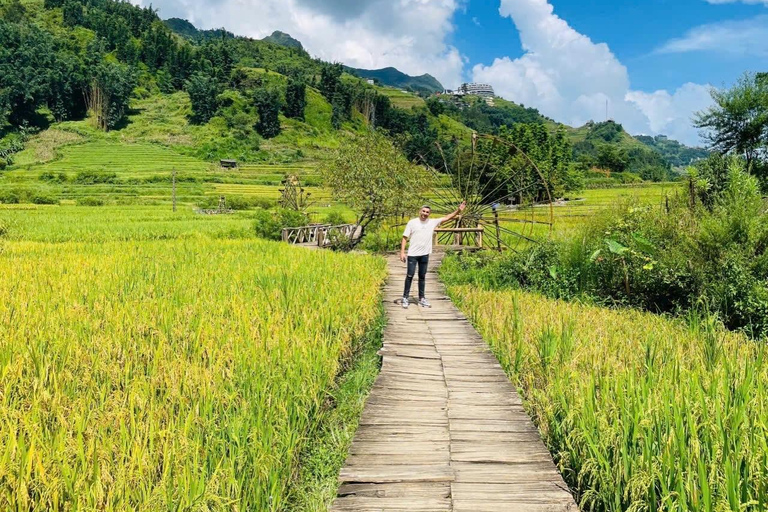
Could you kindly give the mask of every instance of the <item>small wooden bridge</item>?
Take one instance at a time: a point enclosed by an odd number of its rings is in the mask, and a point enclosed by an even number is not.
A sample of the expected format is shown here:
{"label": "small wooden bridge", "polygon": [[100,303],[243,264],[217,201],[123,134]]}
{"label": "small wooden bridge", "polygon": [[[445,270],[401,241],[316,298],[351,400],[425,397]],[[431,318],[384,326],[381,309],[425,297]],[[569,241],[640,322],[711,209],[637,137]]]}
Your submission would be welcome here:
{"label": "small wooden bridge", "polygon": [[[333,241],[336,237],[349,239],[359,235],[358,225],[354,224],[331,225],[327,224],[315,224],[306,226],[282,228],[282,240],[288,243],[298,245],[325,247],[331,246]],[[483,238],[484,228],[479,227],[475,228],[438,228],[433,231],[433,245],[460,248],[479,249],[483,247]],[[452,245],[441,243],[445,238],[446,233]]]}
{"label": "small wooden bridge", "polygon": [[401,297],[405,266],[393,256],[389,258],[390,276],[384,291],[385,305],[389,321],[384,334],[382,369],[369,396],[346,461],[339,478],[341,484],[331,512],[363,511],[574,512],[578,509],[531,420],[522,408],[521,400],[496,359],[471,325],[446,296],[434,270],[441,258],[437,252],[431,259],[426,291],[433,308],[423,309],[414,304],[406,311],[395,301]]}
{"label": "small wooden bridge", "polygon": [[343,224],[339,225],[321,224],[316,224],[307,226],[282,228],[282,240],[291,244],[299,245],[325,247],[330,246],[335,237],[350,239],[357,235],[358,227],[356,224]]}

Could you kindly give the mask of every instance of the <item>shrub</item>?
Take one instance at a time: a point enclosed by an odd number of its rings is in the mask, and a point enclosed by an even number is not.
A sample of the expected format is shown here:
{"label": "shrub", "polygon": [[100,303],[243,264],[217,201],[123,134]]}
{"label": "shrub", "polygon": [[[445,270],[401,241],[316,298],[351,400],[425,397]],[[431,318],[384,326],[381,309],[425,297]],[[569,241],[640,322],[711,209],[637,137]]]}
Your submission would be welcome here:
{"label": "shrub", "polygon": [[344,216],[339,212],[334,210],[328,213],[325,218],[324,221],[325,224],[336,225],[341,225],[346,223]]}
{"label": "shrub", "polygon": [[16,204],[21,203],[22,195],[19,191],[15,190],[5,190],[0,192],[0,203],[9,204]]}
{"label": "shrub", "polygon": [[295,227],[307,225],[308,219],[304,213],[293,210],[279,208],[271,211],[262,209],[257,210],[254,217],[254,229],[258,237],[274,240],[282,240],[282,229],[288,227]]}
{"label": "shrub", "polygon": [[109,184],[117,182],[117,174],[113,172],[81,171],[75,177],[74,182],[78,184]]}
{"label": "shrub", "polygon": [[46,171],[39,176],[39,181],[45,181],[55,183],[63,183],[67,181],[67,176],[64,172],[55,173],[51,171]]}
{"label": "shrub", "polygon": [[77,200],[77,206],[102,206],[106,203],[102,198],[94,197],[84,197]]}
{"label": "shrub", "polygon": [[40,205],[51,205],[58,204],[58,200],[52,196],[41,192],[37,192],[32,195],[31,200],[32,203]]}
{"label": "shrub", "polygon": [[7,161],[5,159],[1,158],[0,159],[0,171],[2,171],[6,169],[8,165]]}

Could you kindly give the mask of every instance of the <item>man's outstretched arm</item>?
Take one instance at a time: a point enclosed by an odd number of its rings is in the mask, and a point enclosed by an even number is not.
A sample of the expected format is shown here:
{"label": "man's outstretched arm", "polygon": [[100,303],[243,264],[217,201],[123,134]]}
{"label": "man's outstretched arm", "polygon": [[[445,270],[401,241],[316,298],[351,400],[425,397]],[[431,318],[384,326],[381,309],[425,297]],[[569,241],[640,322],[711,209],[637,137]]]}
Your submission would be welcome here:
{"label": "man's outstretched arm", "polygon": [[441,224],[453,219],[460,214],[464,210],[466,206],[466,202],[462,202],[458,207],[457,210],[439,220],[439,224]]}
{"label": "man's outstretched arm", "polygon": [[402,262],[406,262],[406,246],[408,238],[405,236],[403,236],[401,241],[401,245],[400,258]]}

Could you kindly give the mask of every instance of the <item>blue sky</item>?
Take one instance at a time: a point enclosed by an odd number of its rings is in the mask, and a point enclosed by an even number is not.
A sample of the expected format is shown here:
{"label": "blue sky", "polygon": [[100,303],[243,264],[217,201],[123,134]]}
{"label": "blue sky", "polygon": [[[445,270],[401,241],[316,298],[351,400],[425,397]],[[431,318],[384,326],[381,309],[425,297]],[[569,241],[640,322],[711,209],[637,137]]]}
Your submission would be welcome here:
{"label": "blue sky", "polygon": [[620,0],[155,0],[131,0],[138,4],[153,4],[163,18],[175,16],[186,18],[202,28],[224,28],[241,35],[261,38],[278,29],[298,38],[310,53],[322,59],[370,69],[392,66],[412,75],[430,73],[448,88],[454,88],[463,81],[489,82],[501,97],[539,109],[543,114],[573,126],[604,118],[607,104],[610,117],[622,123],[632,134],[664,134],[693,145],[701,141],[690,120],[694,113],[711,106],[710,88],[730,85],[745,71],[768,71],[768,0],[651,0],[643,2]]}
{"label": "blue sky", "polygon": [[[551,0],[555,14],[566,20],[575,30],[590,37],[595,42],[605,42],[620,61],[627,66],[632,87],[644,90],[669,89],[676,88],[687,82],[706,83],[718,86],[732,83],[734,79],[746,70],[768,70],[768,58],[756,59],[751,55],[725,54],[715,51],[700,51],[670,54],[653,53],[665,42],[682,36],[690,29],[727,20],[748,20],[768,13],[766,6],[759,4],[730,3],[713,5],[702,0],[647,0],[643,2],[620,0]],[[492,62],[494,58],[505,55],[518,58],[523,52],[514,22],[509,18],[500,16],[498,2],[473,0],[468,2],[465,9],[456,11],[454,22],[456,27],[450,38],[450,43],[458,48],[469,60],[470,65]]]}

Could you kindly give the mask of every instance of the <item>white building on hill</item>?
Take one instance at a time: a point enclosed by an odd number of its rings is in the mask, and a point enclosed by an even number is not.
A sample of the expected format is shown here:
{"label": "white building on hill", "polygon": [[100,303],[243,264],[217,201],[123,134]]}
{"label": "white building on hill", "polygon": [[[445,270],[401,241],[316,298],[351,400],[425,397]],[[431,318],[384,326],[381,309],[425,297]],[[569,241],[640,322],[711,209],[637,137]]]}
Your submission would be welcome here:
{"label": "white building on hill", "polygon": [[477,95],[484,97],[494,97],[495,95],[494,91],[492,86],[488,84],[472,83],[464,83],[459,87],[458,92],[465,94]]}

